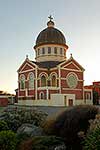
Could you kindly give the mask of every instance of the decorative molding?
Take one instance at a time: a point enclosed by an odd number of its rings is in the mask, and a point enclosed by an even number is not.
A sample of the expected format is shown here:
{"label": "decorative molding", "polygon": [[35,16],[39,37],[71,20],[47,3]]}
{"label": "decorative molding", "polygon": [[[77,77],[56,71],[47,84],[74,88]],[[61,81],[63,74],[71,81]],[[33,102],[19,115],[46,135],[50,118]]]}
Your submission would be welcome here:
{"label": "decorative molding", "polygon": [[[78,78],[78,82],[84,82],[84,80],[79,80]],[[61,78],[61,80],[66,80],[66,78]]]}
{"label": "decorative molding", "polygon": [[49,86],[48,87],[46,86],[44,87],[38,87],[38,90],[48,90],[46,89],[53,90],[59,90],[59,87],[55,87]]}
{"label": "decorative molding", "polygon": [[19,91],[25,91],[27,89],[19,89]]}
{"label": "decorative molding", "polygon": [[81,70],[76,64],[71,61],[72,62],[70,62],[61,68],[64,68],[70,65],[71,64],[73,64],[77,69],[73,69],[75,70],[79,69],[77,70]]}
{"label": "decorative molding", "polygon": [[72,88],[62,88],[62,90],[73,90],[78,91],[82,91],[82,89],[78,89],[74,88],[76,89]]}
{"label": "decorative molding", "polygon": [[86,89],[84,88],[85,93],[86,91],[91,92],[92,92],[92,89]]}
{"label": "decorative molding", "polygon": [[[29,63],[27,61],[22,68],[20,66],[21,70],[20,71],[21,73],[25,71],[22,71],[25,67],[27,65],[33,69],[35,70],[35,67],[33,67],[33,64],[29,61]],[[30,62],[32,65],[29,64]],[[35,63],[34,65],[36,66]],[[27,71],[28,71],[28,70],[24,70]],[[32,69],[28,69],[30,70]]]}
{"label": "decorative molding", "polygon": [[82,72],[84,71],[72,69],[61,67],[61,70],[65,70],[78,72]]}
{"label": "decorative molding", "polygon": [[42,72],[39,74],[39,78],[41,78],[42,75],[44,75],[47,79],[48,75],[46,72]]}
{"label": "decorative molding", "polygon": [[34,69],[30,69],[25,71],[20,71],[19,74],[32,71],[36,70],[35,67]]}

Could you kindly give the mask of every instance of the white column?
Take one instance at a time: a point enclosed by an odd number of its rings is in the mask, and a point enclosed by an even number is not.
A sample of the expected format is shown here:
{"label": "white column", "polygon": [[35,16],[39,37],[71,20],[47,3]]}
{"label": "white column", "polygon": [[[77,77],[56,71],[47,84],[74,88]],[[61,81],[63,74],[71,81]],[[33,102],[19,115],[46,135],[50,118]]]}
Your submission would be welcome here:
{"label": "white column", "polygon": [[25,96],[27,97],[28,96],[28,92],[26,87],[25,92]]}
{"label": "white column", "polygon": [[20,91],[19,82],[19,78],[18,80],[18,92],[17,90],[18,94],[18,98],[19,96],[19,89]]}
{"label": "white column", "polygon": [[93,104],[93,91],[91,89],[91,100]]}
{"label": "white column", "polygon": [[83,82],[83,99],[84,103],[86,103],[85,96],[84,84],[84,79]]}
{"label": "white column", "polygon": [[47,86],[47,101],[49,98],[49,91]]}
{"label": "white column", "polygon": [[59,81],[59,93],[61,93],[61,74],[60,65],[58,69]]}
{"label": "white column", "polygon": [[35,98],[37,101],[37,66],[35,70],[36,75],[35,86]]}

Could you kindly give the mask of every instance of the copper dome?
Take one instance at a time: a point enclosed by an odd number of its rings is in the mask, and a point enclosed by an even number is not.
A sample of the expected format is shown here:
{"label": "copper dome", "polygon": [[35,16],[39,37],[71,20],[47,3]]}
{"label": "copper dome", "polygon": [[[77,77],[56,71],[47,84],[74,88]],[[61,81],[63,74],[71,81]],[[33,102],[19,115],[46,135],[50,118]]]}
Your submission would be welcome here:
{"label": "copper dome", "polygon": [[61,44],[66,45],[66,40],[64,36],[61,31],[57,30],[59,29],[54,28],[54,23],[51,21],[50,21],[47,23],[48,27],[47,28],[40,32],[36,40],[36,44],[35,47],[45,44]]}

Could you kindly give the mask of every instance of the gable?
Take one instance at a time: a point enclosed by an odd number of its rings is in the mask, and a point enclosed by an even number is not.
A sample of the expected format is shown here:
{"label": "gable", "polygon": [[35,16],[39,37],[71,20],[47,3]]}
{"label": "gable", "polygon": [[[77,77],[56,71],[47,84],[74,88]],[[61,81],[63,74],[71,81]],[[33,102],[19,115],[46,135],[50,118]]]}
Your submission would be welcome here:
{"label": "gable", "polygon": [[30,70],[34,70],[36,67],[36,65],[28,60],[29,61],[24,61],[23,63],[18,70],[18,72],[25,72]]}
{"label": "gable", "polygon": [[84,68],[74,59],[72,58],[64,62],[60,65],[62,67],[60,68],[67,69],[70,70],[68,69],[73,70],[80,71],[84,71]]}
{"label": "gable", "polygon": [[67,64],[64,65],[66,66],[63,66],[63,68],[76,70],[80,70],[80,69],[77,65],[72,62],[71,62]]}
{"label": "gable", "polygon": [[36,67],[31,65],[27,63],[26,63],[21,70],[21,72],[34,69]]}

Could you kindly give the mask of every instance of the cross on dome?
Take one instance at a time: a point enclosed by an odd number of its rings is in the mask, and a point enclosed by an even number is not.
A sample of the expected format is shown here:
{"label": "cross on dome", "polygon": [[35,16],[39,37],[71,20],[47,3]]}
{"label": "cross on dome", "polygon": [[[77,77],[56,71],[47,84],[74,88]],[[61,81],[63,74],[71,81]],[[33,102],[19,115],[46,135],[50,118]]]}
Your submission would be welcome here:
{"label": "cross on dome", "polygon": [[47,18],[51,19],[47,22],[47,26],[50,27],[54,27],[54,23],[53,20],[52,22],[53,18],[51,15]]}
{"label": "cross on dome", "polygon": [[54,18],[50,15],[48,18],[50,19],[50,21],[54,20],[52,19]]}

